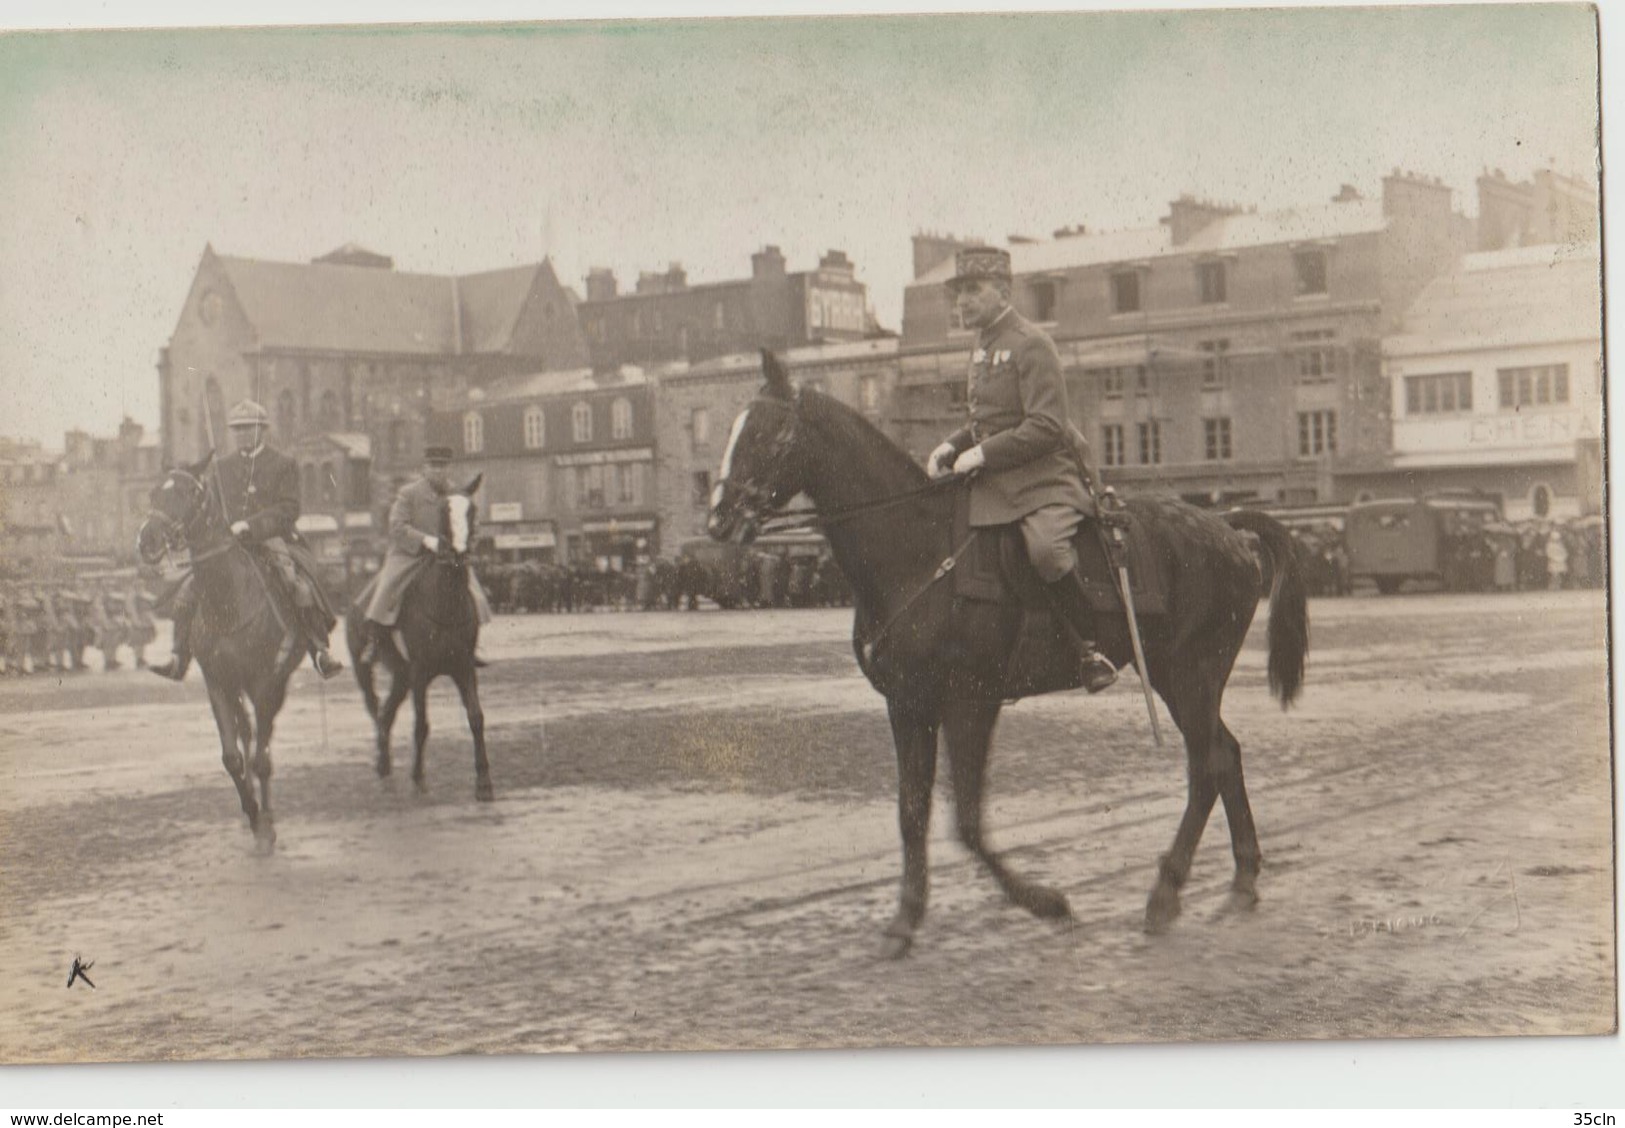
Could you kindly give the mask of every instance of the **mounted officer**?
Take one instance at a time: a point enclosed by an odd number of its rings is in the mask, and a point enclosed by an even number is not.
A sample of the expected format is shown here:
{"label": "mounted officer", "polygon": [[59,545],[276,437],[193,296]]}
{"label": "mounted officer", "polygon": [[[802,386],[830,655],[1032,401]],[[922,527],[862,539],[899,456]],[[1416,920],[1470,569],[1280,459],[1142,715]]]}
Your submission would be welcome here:
{"label": "mounted officer", "polygon": [[1095,512],[1080,438],[1070,426],[1065,386],[1056,345],[1043,331],[1019,315],[1010,304],[1012,278],[1010,254],[997,248],[979,247],[959,250],[948,286],[966,327],[979,333],[968,370],[968,423],[932,451],[926,468],[932,477],[974,473],[970,488],[970,524],[975,528],[1019,522],[1029,557],[1055,607],[1083,643],[1083,686],[1093,694],[1115,682],[1117,670],[1095,647],[1094,616],[1078,572],[1073,537],[1087,515]]}
{"label": "mounted officer", "polygon": [[[264,443],[270,417],[261,405],[244,399],[232,408],[227,418],[236,451],[216,462],[228,529],[245,545],[258,549],[268,575],[281,583],[293,602],[315,668],[324,679],[336,676],[344,667],[329,653],[327,639],[335,621],[315,574],[315,561],[294,530],[300,511],[298,467],[295,461]],[[189,628],[198,603],[194,584],[189,575],[174,597],[174,656],[166,662],[152,667],[152,672],[179,682],[190,664]]]}
{"label": "mounted officer", "polygon": [[[367,642],[357,661],[368,664],[376,658],[378,636],[394,628],[406,591],[442,548],[439,532],[443,499],[450,491],[450,464],[453,454],[450,446],[426,446],[422,476],[400,488],[389,515],[389,547],[365,611],[369,630]],[[469,567],[469,587],[481,625],[491,622],[490,605],[474,568]],[[481,667],[487,664],[476,656],[475,665]]]}

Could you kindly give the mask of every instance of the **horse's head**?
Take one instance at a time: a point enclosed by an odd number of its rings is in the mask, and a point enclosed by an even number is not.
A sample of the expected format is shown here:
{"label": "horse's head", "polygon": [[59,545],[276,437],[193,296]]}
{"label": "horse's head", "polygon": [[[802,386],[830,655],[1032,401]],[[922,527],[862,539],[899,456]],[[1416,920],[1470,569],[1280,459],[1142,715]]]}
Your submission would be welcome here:
{"label": "horse's head", "polygon": [[483,474],[478,474],[462,488],[448,493],[442,498],[440,538],[456,565],[461,566],[465,563],[474,541],[477,513],[477,505],[474,498],[482,482]]}
{"label": "horse's head", "polygon": [[764,348],[762,356],[765,385],[755,400],[735,420],[711,497],[707,525],[709,535],[718,540],[734,539],[746,544],[753,540],[761,515],[781,507],[805,487],[805,469],[798,445],[802,430],[797,393],[776,356]]}
{"label": "horse's head", "polygon": [[139,557],[148,564],[156,563],[167,549],[179,548],[196,542],[209,526],[212,513],[209,491],[203,476],[214,456],[212,451],[199,462],[170,469],[149,494],[150,512],[138,531],[137,546]]}

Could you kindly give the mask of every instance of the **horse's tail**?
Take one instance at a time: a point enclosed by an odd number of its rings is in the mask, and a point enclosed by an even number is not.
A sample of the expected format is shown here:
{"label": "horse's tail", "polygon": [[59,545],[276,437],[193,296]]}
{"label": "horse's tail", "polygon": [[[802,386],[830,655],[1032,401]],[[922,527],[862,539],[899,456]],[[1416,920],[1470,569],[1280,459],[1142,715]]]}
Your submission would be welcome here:
{"label": "horse's tail", "polygon": [[1268,675],[1271,691],[1285,709],[1293,703],[1301,691],[1309,642],[1306,589],[1299,560],[1292,539],[1284,526],[1266,514],[1248,510],[1237,510],[1224,515],[1228,525],[1257,535],[1271,559],[1273,577],[1270,596]]}

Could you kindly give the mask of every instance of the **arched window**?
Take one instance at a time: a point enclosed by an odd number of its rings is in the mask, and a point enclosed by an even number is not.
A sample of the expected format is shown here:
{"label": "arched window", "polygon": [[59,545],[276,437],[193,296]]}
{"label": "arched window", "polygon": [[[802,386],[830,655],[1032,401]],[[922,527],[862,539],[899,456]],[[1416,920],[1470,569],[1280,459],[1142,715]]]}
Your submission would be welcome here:
{"label": "arched window", "polygon": [[545,418],[542,408],[537,405],[531,405],[524,414],[524,442],[527,449],[541,449],[545,444]]}
{"label": "arched window", "polygon": [[1533,513],[1537,517],[1545,518],[1550,514],[1551,504],[1551,490],[1546,484],[1541,483],[1534,486],[1531,492],[1531,506]]}
{"label": "arched window", "polygon": [[278,396],[276,417],[277,433],[283,442],[290,442],[295,438],[296,430],[295,400],[291,390],[284,389]]}
{"label": "arched window", "polygon": [[877,410],[879,405],[879,387],[878,378],[872,374],[865,374],[860,381],[860,402],[862,409],[866,412],[873,412]]}
{"label": "arched window", "polygon": [[326,430],[342,430],[343,422],[336,393],[332,389],[322,393],[320,400],[319,417],[321,427]]}
{"label": "arched window", "polygon": [[632,405],[626,397],[618,397],[612,403],[612,439],[617,440],[629,439],[632,434]]}
{"label": "arched window", "polygon": [[483,451],[483,418],[478,411],[470,411],[463,417],[463,444],[465,453],[477,453]]}
{"label": "arched window", "polygon": [[583,401],[575,404],[572,408],[572,433],[574,441],[578,443],[591,442],[593,437],[593,425],[591,404]]}

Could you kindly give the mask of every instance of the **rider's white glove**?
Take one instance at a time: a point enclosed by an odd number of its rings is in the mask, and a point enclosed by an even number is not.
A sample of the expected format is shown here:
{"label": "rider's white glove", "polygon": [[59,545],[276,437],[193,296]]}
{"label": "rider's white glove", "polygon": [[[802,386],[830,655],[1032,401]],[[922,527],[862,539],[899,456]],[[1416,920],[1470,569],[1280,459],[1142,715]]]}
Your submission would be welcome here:
{"label": "rider's white glove", "polygon": [[248,523],[243,520],[239,520],[231,525],[230,531],[237,536],[244,536],[248,534],[250,530]]}
{"label": "rider's white glove", "polygon": [[927,469],[930,477],[937,478],[947,475],[950,471],[950,467],[957,452],[955,447],[951,443],[945,442],[937,447],[928,458]]}
{"label": "rider's white glove", "polygon": [[953,465],[953,473],[962,475],[971,473],[982,468],[985,464],[985,454],[981,445],[977,445],[968,449],[957,458]]}
{"label": "rider's white glove", "polygon": [[438,537],[433,535],[425,535],[423,539],[423,545],[431,553],[438,552],[440,541]]}

